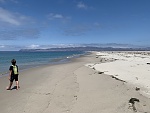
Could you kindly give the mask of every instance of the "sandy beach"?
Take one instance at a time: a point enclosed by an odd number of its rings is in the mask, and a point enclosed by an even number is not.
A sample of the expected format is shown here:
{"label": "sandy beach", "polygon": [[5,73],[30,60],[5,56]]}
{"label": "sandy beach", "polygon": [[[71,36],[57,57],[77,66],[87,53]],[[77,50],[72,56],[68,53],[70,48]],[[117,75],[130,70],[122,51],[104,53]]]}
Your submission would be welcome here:
{"label": "sandy beach", "polygon": [[[128,103],[131,98],[137,98],[140,101],[134,103],[137,113],[150,113],[150,98],[147,96],[149,92],[150,84],[147,71],[145,71],[143,67],[139,67],[133,70],[133,72],[128,72],[128,77],[123,77],[125,76],[119,73],[125,73],[121,70],[123,67],[118,68],[117,65],[119,64],[123,64],[128,68],[126,65],[130,62],[125,63],[122,61],[129,61],[134,64],[130,67],[132,68],[137,66],[137,60],[129,59],[128,58],[132,58],[132,55],[134,59],[138,58],[138,66],[150,66],[146,63],[148,63],[149,57],[143,56],[145,60],[145,64],[142,65],[143,61],[140,60],[141,54],[136,54],[137,56],[140,55],[140,57],[137,57],[132,54],[125,53],[127,57],[122,53],[120,53],[118,58],[118,53],[114,53],[114,54],[107,52],[102,53],[98,52],[93,52],[89,55],[83,56],[79,58],[73,59],[71,62],[62,64],[54,65],[49,65],[30,69],[21,71],[19,76],[20,80],[20,89],[18,90],[13,89],[9,91],[5,89],[9,82],[7,77],[0,77],[0,109],[1,113],[133,113],[133,107]],[[136,71],[138,73],[143,72],[145,76],[138,75],[130,77],[130,73],[133,75]],[[136,91],[136,87],[141,88]],[[147,91],[147,93],[142,93],[140,92]],[[115,66],[117,68],[111,68]],[[148,69],[149,67],[145,68]],[[138,70],[141,69],[141,71]]]}
{"label": "sandy beach", "polygon": [[[93,66],[96,70],[104,72],[106,74],[111,75],[127,82],[131,84],[136,86],[141,89],[142,90],[140,90],[142,94],[150,98],[150,75],[149,77],[150,69],[150,52],[136,52],[132,51],[134,52],[98,52],[96,53],[97,57],[100,56],[105,62],[105,63],[98,64],[94,64],[91,66],[93,69]],[[107,61],[111,60],[111,62],[107,62]]]}

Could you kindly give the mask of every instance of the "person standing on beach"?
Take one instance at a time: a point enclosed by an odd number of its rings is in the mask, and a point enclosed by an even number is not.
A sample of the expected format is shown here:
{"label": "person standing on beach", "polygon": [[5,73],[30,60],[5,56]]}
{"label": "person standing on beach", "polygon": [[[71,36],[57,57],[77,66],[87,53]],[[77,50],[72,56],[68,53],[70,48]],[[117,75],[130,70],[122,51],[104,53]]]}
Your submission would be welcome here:
{"label": "person standing on beach", "polygon": [[14,59],[11,60],[12,65],[10,66],[9,71],[10,71],[8,79],[10,80],[10,82],[9,86],[5,89],[10,90],[11,90],[11,86],[12,86],[14,79],[16,82],[16,87],[17,91],[19,88],[19,84],[18,75],[19,75],[18,70],[18,66],[16,64],[16,60]]}

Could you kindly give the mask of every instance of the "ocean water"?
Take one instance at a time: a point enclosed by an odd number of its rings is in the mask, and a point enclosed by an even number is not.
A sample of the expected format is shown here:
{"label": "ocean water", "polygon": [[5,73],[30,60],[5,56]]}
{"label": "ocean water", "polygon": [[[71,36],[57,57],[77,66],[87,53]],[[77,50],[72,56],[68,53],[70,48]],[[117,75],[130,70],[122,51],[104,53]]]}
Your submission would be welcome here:
{"label": "ocean water", "polygon": [[80,57],[78,56],[82,55],[86,53],[82,51],[62,51],[58,52],[60,51],[46,52],[28,52],[12,51],[0,51],[0,77],[5,76],[6,76],[6,75],[9,71],[9,66],[11,65],[11,61],[12,59],[16,59],[17,63],[18,67],[19,65],[19,70],[22,70],[30,68],[37,66],[45,65],[50,64],[63,63],[69,61],[69,59],[76,57]]}

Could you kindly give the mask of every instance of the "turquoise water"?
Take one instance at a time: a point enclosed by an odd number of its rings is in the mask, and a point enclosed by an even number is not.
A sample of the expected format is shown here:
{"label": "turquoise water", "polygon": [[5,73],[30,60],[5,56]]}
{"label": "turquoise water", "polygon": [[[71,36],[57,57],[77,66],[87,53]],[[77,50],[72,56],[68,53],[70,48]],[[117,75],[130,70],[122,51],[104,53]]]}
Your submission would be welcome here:
{"label": "turquoise water", "polygon": [[28,52],[12,51],[0,51],[0,77],[6,74],[9,70],[9,66],[11,65],[11,61],[12,59],[16,59],[17,61],[17,65],[19,66],[19,70],[27,69],[33,67],[42,65],[51,64],[67,62],[70,58],[77,57],[81,55],[85,54],[85,52],[79,51],[65,51],[57,52],[59,51],[55,52],[56,51],[50,52]]}

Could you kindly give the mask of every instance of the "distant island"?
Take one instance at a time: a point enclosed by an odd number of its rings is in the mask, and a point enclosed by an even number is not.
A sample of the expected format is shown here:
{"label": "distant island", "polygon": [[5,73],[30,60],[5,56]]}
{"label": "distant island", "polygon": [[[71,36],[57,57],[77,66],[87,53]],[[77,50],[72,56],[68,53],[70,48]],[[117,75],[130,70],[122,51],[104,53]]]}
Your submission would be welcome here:
{"label": "distant island", "polygon": [[22,49],[18,51],[25,52],[31,52],[46,51],[150,51],[150,47],[140,48],[120,48],[106,47],[67,47],[63,48],[55,48],[41,49]]}

